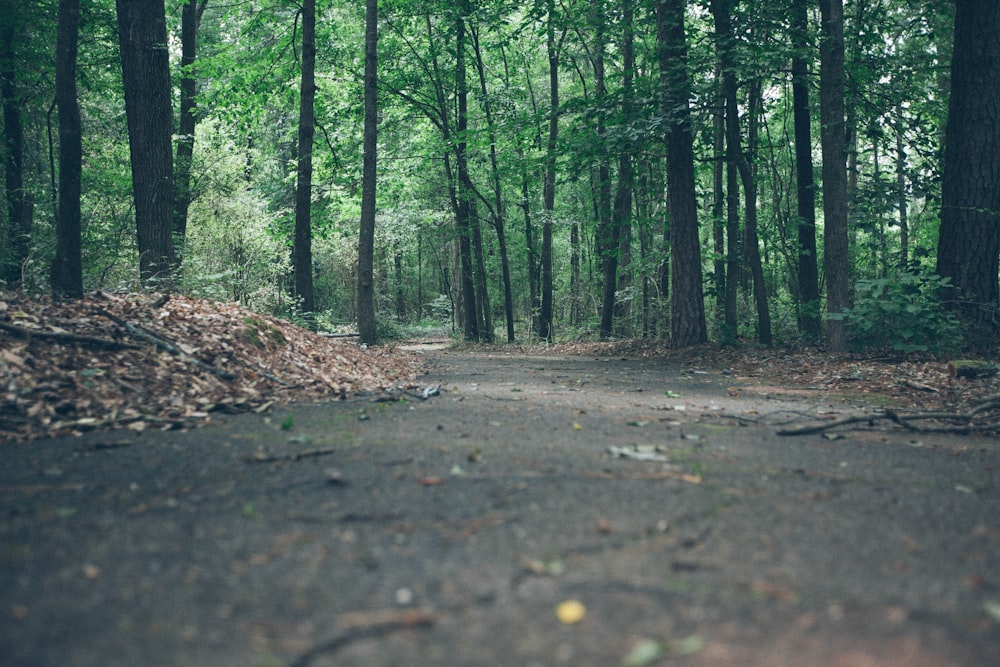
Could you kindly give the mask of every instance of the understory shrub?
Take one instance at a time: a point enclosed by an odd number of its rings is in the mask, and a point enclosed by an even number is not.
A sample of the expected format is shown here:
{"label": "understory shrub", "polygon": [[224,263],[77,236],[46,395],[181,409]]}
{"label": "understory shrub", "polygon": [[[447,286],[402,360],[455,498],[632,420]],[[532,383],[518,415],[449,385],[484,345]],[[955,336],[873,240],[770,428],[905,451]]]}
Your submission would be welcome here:
{"label": "understory shrub", "polygon": [[961,324],[955,315],[942,307],[939,298],[941,291],[950,285],[950,279],[931,274],[907,272],[900,273],[881,279],[858,281],[854,305],[840,314],[828,314],[829,319],[842,318],[846,323],[851,342],[860,348],[890,348],[903,352],[925,351],[946,352],[959,347],[962,334]]}

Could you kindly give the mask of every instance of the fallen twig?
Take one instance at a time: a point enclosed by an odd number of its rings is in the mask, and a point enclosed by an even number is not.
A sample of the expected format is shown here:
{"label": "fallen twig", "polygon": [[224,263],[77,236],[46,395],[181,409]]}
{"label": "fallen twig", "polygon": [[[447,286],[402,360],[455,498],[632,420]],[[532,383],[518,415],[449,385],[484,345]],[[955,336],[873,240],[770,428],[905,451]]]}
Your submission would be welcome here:
{"label": "fallen twig", "polygon": [[[923,433],[948,433],[965,434],[977,432],[988,433],[997,431],[1000,427],[1000,422],[996,419],[988,420],[980,419],[993,410],[1000,409],[1000,396],[991,396],[964,412],[932,411],[904,413],[889,408],[880,414],[850,416],[820,424],[812,424],[778,430],[777,435],[804,435],[824,432],[834,428],[851,424],[867,422],[872,426],[879,420],[888,420],[908,430]],[[943,426],[921,426],[915,422],[932,421],[951,423]]]}
{"label": "fallen twig", "polygon": [[364,639],[383,636],[402,629],[433,626],[437,621],[439,616],[432,612],[417,610],[402,610],[390,609],[344,614],[337,619],[340,625],[346,626],[343,634],[309,650],[292,663],[290,667],[307,667],[322,655],[337,651],[347,644]]}
{"label": "fallen twig", "polygon": [[206,370],[224,381],[231,381],[236,378],[232,374],[203,363],[185,353],[170,342],[154,334],[129,323],[102,309],[97,309],[98,313],[106,317],[125,329],[131,334],[139,338],[143,339],[199,368]]}
{"label": "fallen twig", "polygon": [[322,449],[317,449],[307,450],[285,454],[267,454],[263,452],[258,452],[246,459],[248,463],[269,463],[283,461],[297,461],[308,458],[313,458],[326,455],[334,454],[337,450],[333,448],[326,448]]}
{"label": "fallen twig", "polygon": [[96,346],[113,350],[126,349],[143,349],[139,345],[102,338],[64,332],[55,332],[27,329],[6,323],[0,322],[0,329],[25,339],[42,339]]}

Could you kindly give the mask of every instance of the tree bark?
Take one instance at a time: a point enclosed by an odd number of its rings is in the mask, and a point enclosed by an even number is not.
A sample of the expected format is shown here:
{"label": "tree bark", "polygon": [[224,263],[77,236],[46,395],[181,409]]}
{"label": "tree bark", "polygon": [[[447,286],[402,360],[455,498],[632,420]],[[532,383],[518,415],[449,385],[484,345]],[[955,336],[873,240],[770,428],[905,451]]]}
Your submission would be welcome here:
{"label": "tree bark", "polygon": [[[635,149],[633,142],[624,140],[619,153],[618,166],[618,179],[613,205],[612,224],[618,238],[617,257],[617,292],[626,294],[632,283],[631,245],[634,189],[635,185],[633,153]],[[623,0],[621,4],[622,21],[622,106],[621,111],[624,127],[629,130],[634,118],[634,72],[635,68],[633,11],[631,0]],[[622,299],[616,305],[616,314],[621,319],[628,316],[630,299]]]}
{"label": "tree bark", "polygon": [[364,77],[364,136],[362,180],[362,195],[358,253],[358,283],[357,288],[358,310],[358,327],[360,343],[374,344],[378,337],[374,299],[374,238],[376,214],[377,154],[378,109],[377,102],[377,59],[378,19],[377,0],[366,0],[365,64]]}
{"label": "tree bark", "polygon": [[909,266],[909,241],[908,200],[906,170],[906,152],[904,142],[904,125],[902,104],[897,104],[896,109],[895,129],[896,141],[896,181],[900,234],[900,252],[898,265],[900,269],[907,270]]}
{"label": "tree bark", "polygon": [[607,89],[605,79],[605,38],[604,9],[598,0],[590,0],[592,26],[595,34],[594,43],[590,58],[594,73],[594,104],[597,110],[595,131],[596,139],[595,151],[597,181],[595,191],[597,215],[597,251],[600,259],[603,281],[602,302],[599,335],[602,340],[608,340],[613,334],[613,323],[616,296],[619,243],[617,221],[612,216],[610,167],[603,107],[607,97]]}
{"label": "tree bark", "polygon": [[474,192],[468,168],[467,153],[468,108],[467,79],[465,60],[466,25],[465,18],[468,14],[467,2],[462,1],[456,13],[456,47],[455,80],[457,104],[455,156],[458,179],[457,188],[457,207],[456,222],[460,245],[461,267],[461,282],[464,308],[465,340],[470,341],[479,341],[483,333],[480,329],[482,301],[476,294],[474,258],[473,198]]}
{"label": "tree bark", "polygon": [[955,20],[954,51],[951,69],[951,95],[946,133],[942,190],[942,205],[936,270],[943,277],[951,278],[953,288],[944,295],[961,315],[988,336],[994,335],[998,327],[998,259],[1000,255],[1000,39],[1000,4],[990,0],[957,0]]}
{"label": "tree bark", "polygon": [[807,0],[793,0],[791,8],[792,71],[793,112],[797,201],[797,254],[799,311],[797,320],[799,332],[816,340],[821,336],[820,299],[819,291],[815,209],[815,183],[812,156],[811,115],[810,111],[808,69],[809,57]]}
{"label": "tree bark", "polygon": [[82,132],[76,85],[78,34],[80,15],[79,0],[60,0],[58,14],[56,73],[56,96],[58,109],[59,159],[59,199],[56,229],[56,250],[51,269],[51,286],[54,295],[71,298],[83,298],[81,228]]}
{"label": "tree bark", "polygon": [[513,298],[506,238],[506,207],[504,202],[497,147],[497,139],[491,100],[487,85],[484,61],[478,37],[478,31],[472,31],[474,52],[476,56],[476,66],[483,102],[483,109],[489,133],[490,149],[490,170],[493,193],[493,225],[496,232],[501,265],[501,276],[504,295],[504,306],[506,326],[507,342],[514,343],[514,327]]}
{"label": "tree bark", "polygon": [[545,341],[551,341],[553,334],[553,286],[552,263],[552,230],[555,204],[556,156],[558,144],[559,90],[558,61],[558,50],[555,37],[555,0],[548,0],[547,36],[546,45],[549,67],[549,84],[550,100],[549,121],[543,190],[543,203],[542,240],[540,256],[541,304],[539,319],[539,337]]}
{"label": "tree bark", "polygon": [[312,157],[315,128],[314,104],[315,100],[315,62],[316,56],[315,27],[316,7],[315,0],[303,0],[301,12],[302,26],[301,74],[298,133],[298,157],[295,202],[295,222],[293,258],[295,294],[298,299],[301,312],[311,315],[315,310],[311,240],[311,205]]}
{"label": "tree bark", "polygon": [[191,177],[193,153],[197,120],[197,81],[194,69],[196,59],[198,27],[208,0],[187,0],[182,8],[181,35],[180,104],[178,135],[176,151],[174,181],[173,229],[175,256],[177,264],[181,263],[186,232],[188,212],[192,197],[191,190]]}
{"label": "tree bark", "polygon": [[127,122],[128,126],[140,272],[140,278],[146,286],[170,289],[171,271],[175,264],[172,233],[173,174],[172,135],[173,120],[164,0],[116,0]]}
{"label": "tree bark", "polygon": [[16,38],[14,20],[7,20],[0,29],[0,94],[2,98],[4,125],[4,155],[5,191],[8,217],[5,233],[1,237],[7,240],[7,255],[0,254],[4,262],[0,276],[8,289],[21,286],[23,267],[29,253],[31,234],[31,206],[26,204],[26,194],[24,188],[24,136],[17,82],[17,67],[15,43]]}
{"label": "tree bark", "polygon": [[829,316],[828,327],[828,343],[831,351],[844,351],[847,346],[845,322],[839,317],[849,305],[849,262],[848,219],[844,85],[844,21],[842,0],[820,0],[822,22],[820,86],[821,104],[821,137],[823,161],[822,167],[824,218],[824,264],[827,287],[827,311]]}
{"label": "tree bark", "polygon": [[668,121],[666,139],[669,218],[671,226],[671,274],[673,286],[671,305],[671,335],[673,344],[678,347],[690,346],[707,340],[702,283],[701,259],[695,187],[693,145],[689,105],[690,89],[687,67],[687,50],[684,17],[686,0],[658,0],[657,9],[660,69],[666,74],[663,95],[663,109]]}

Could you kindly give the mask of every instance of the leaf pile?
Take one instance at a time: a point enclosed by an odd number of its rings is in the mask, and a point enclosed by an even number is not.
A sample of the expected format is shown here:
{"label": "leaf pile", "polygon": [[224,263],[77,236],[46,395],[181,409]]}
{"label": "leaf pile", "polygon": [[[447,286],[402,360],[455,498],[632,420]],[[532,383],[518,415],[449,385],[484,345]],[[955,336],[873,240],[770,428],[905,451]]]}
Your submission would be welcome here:
{"label": "leaf pile", "polygon": [[325,337],[282,320],[254,313],[233,304],[194,299],[185,296],[115,295],[96,292],[79,301],[57,301],[47,298],[29,298],[18,293],[0,293],[0,442],[76,433],[99,427],[125,427],[140,431],[148,427],[183,428],[206,421],[212,411],[265,411],[272,403],[328,399],[404,387],[424,370],[418,356],[386,347],[363,349],[355,343]]}

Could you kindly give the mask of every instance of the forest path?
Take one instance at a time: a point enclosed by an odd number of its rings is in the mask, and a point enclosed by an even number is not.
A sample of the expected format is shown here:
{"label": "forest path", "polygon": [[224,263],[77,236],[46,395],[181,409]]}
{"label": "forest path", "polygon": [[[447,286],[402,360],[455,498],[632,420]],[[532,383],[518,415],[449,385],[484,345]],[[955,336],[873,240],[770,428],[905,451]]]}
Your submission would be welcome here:
{"label": "forest path", "polygon": [[996,439],[865,428],[838,437],[775,435],[775,424],[861,410],[822,393],[747,386],[714,368],[692,368],[657,360],[432,350],[426,387],[441,386],[441,394],[390,402],[362,399],[276,409],[271,415],[237,415],[193,432],[103,432],[5,447],[0,465],[0,664],[12,666],[183,665],[227,667],[433,665],[650,665],[770,667],[971,666],[1000,664],[1000,444]]}

